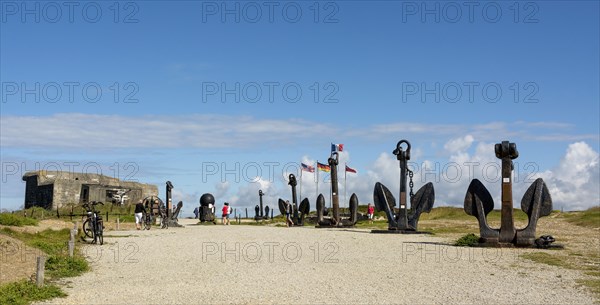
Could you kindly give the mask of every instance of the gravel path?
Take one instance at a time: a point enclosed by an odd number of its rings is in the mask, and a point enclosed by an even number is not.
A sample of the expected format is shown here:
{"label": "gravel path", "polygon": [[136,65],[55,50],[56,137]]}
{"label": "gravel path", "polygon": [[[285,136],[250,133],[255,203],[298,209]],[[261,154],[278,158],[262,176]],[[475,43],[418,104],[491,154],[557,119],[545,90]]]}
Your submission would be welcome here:
{"label": "gravel path", "polygon": [[365,230],[353,229],[345,230],[251,226],[189,226],[164,230],[107,232],[107,236],[103,246],[90,246],[84,250],[92,261],[93,270],[77,278],[67,279],[64,285],[69,297],[51,300],[50,304],[119,304],[278,303],[359,303],[446,304],[450,303],[473,304],[591,304],[595,298],[574,282],[582,276],[579,271],[532,263],[517,256],[522,253],[533,250],[511,249],[458,248],[446,245],[450,242],[442,238],[423,235],[370,234]]}

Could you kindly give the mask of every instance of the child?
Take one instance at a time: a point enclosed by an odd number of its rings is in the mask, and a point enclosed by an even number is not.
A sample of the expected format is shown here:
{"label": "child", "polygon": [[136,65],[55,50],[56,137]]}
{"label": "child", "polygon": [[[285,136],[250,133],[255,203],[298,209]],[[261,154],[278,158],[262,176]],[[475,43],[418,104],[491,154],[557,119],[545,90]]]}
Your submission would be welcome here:
{"label": "child", "polygon": [[222,210],[222,221],[223,225],[229,225],[229,218],[230,210],[229,203],[225,202],[223,207]]}
{"label": "child", "polygon": [[374,206],[370,203],[369,202],[367,209],[368,217],[370,225],[371,224],[373,223],[374,210]]}

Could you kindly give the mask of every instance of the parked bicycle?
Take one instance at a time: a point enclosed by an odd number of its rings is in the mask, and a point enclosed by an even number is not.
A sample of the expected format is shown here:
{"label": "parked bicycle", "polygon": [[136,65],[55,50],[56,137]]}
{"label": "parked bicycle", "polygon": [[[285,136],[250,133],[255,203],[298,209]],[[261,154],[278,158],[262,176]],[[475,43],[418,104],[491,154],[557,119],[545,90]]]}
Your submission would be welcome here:
{"label": "parked bicycle", "polygon": [[166,210],[165,206],[160,206],[159,209],[159,214],[161,218],[161,228],[164,229],[168,229],[168,221],[167,217]]}
{"label": "parked bicycle", "polygon": [[146,210],[144,213],[143,229],[148,230],[150,230],[153,221],[153,217],[151,209],[150,210]]}
{"label": "parked bicycle", "polygon": [[98,204],[103,205],[103,203],[94,201],[90,203],[85,203],[81,206],[86,209],[87,218],[83,224],[83,231],[86,236],[93,239],[92,243],[99,243],[101,246],[103,243],[103,229],[104,229],[102,217],[94,207]]}

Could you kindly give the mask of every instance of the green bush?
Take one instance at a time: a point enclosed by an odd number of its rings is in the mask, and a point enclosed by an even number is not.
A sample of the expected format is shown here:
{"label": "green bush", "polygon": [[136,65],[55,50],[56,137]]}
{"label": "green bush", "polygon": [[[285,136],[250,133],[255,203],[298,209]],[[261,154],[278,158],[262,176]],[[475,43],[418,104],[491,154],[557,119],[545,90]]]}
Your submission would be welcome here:
{"label": "green bush", "polygon": [[63,297],[67,295],[58,287],[51,284],[47,284],[40,288],[38,288],[36,284],[26,280],[10,283],[0,286],[0,304],[11,304],[20,305],[28,304],[32,302],[46,300],[58,297]]}
{"label": "green bush", "polygon": [[26,218],[19,214],[5,213],[0,213],[0,225],[13,226],[20,226],[18,227],[30,225],[33,226],[38,225],[38,220],[33,218]]}
{"label": "green bush", "polygon": [[479,243],[479,237],[472,233],[465,235],[458,239],[454,244],[456,246],[470,247],[477,246]]}

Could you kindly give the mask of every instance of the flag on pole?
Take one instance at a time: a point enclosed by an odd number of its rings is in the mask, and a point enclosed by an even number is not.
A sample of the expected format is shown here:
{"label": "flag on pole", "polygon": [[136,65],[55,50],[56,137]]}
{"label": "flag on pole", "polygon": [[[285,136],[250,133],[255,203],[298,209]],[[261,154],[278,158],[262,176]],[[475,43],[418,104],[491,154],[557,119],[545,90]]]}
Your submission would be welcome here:
{"label": "flag on pole", "polygon": [[346,172],[357,173],[357,171],[355,169],[351,168],[346,165],[345,168],[345,170]]}
{"label": "flag on pole", "polygon": [[332,142],[331,146],[331,150],[332,152],[341,151],[339,152],[343,151],[344,144],[333,144]]}
{"label": "flag on pole", "polygon": [[315,172],[315,168],[312,166],[307,165],[303,163],[301,163],[301,170],[304,171],[310,172],[313,173]]}
{"label": "flag on pole", "polygon": [[317,168],[322,171],[329,172],[330,172],[330,166],[328,165],[322,164],[318,162],[317,163]]}

